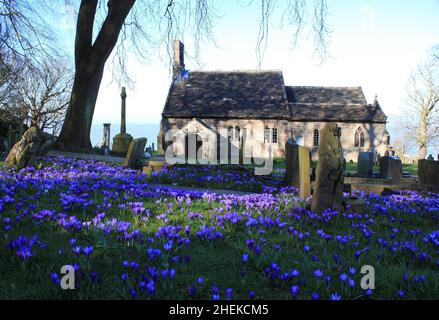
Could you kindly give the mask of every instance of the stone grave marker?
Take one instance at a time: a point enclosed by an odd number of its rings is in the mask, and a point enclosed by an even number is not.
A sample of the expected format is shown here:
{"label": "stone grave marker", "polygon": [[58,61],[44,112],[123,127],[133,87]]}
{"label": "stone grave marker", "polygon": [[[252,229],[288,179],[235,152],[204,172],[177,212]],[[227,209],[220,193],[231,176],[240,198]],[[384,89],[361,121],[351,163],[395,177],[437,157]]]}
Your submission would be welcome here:
{"label": "stone grave marker", "polygon": [[397,157],[393,156],[385,156],[380,158],[380,177],[386,179],[395,179],[395,180],[403,178],[402,164],[401,160]]}
{"label": "stone grave marker", "polygon": [[357,166],[357,174],[358,176],[367,177],[372,177],[373,173],[374,156],[373,152],[359,152]]}
{"label": "stone grave marker", "polygon": [[418,163],[418,181],[420,184],[427,185],[435,186],[435,187],[439,188],[439,161],[429,160],[419,160]]}
{"label": "stone grave marker", "polygon": [[286,167],[285,180],[287,184],[299,188],[299,194],[302,199],[304,199],[310,195],[311,195],[310,180],[310,149],[293,143],[289,140],[286,144]]}
{"label": "stone grave marker", "polygon": [[321,132],[321,142],[318,150],[319,154],[319,159],[316,171],[316,180],[311,205],[311,211],[320,213],[329,208],[340,211],[343,209],[342,200],[344,184],[343,167],[343,153],[340,138],[340,130],[336,123],[330,123],[325,125],[325,126]]}
{"label": "stone grave marker", "polygon": [[4,163],[6,166],[13,167],[17,169],[21,169],[27,166],[33,165],[36,158],[44,153],[44,143],[46,139],[44,132],[35,126],[33,126],[26,131],[23,135],[21,139],[13,146],[8,155]]}
{"label": "stone grave marker", "polygon": [[126,156],[122,164],[124,166],[134,169],[141,169],[143,166],[144,152],[147,141],[147,139],[145,138],[139,138],[134,140],[133,140],[130,145]]}

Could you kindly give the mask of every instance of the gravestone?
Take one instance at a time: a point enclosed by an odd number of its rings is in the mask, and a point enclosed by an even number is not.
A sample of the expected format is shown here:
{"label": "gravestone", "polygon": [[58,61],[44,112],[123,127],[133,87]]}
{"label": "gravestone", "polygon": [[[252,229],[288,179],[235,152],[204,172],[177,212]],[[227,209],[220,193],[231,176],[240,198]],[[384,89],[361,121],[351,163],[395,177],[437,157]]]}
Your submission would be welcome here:
{"label": "gravestone", "polygon": [[402,167],[402,163],[400,159],[398,157],[392,156],[385,156],[380,159],[380,177],[386,179],[401,179],[403,175]]}
{"label": "gravestone", "polygon": [[144,152],[147,141],[147,139],[145,138],[140,138],[133,140],[130,145],[126,156],[122,164],[124,166],[128,167],[132,169],[139,169],[143,167]]}
{"label": "gravestone", "polygon": [[14,167],[17,169],[21,169],[34,164],[36,157],[37,157],[43,154],[44,150],[45,135],[44,132],[35,126],[33,126],[26,131],[23,135],[21,139],[13,146],[8,155],[4,163],[6,165],[10,167]]}
{"label": "gravestone", "polygon": [[303,199],[311,195],[310,180],[310,149],[293,143],[289,140],[286,144],[286,167],[285,180],[288,185],[294,186],[299,189],[299,196]]}
{"label": "gravestone", "polygon": [[371,177],[373,174],[374,154],[371,152],[359,152],[357,166],[357,174],[358,176],[367,177]]}
{"label": "gravestone", "polygon": [[418,180],[419,184],[437,186],[435,187],[439,188],[439,161],[429,160],[419,160],[418,163]]}
{"label": "gravestone", "polygon": [[116,135],[113,139],[113,147],[112,152],[117,155],[125,156],[126,155],[131,142],[133,141],[133,137],[129,134],[126,133],[126,99],[127,95],[124,87],[123,86],[121,94],[122,103],[121,108],[121,126],[120,133]]}
{"label": "gravestone", "polygon": [[314,212],[320,213],[329,208],[339,211],[342,209],[342,200],[344,184],[343,167],[343,153],[340,141],[340,128],[335,123],[330,123],[325,125],[325,126],[321,132],[321,142],[318,150],[319,156],[316,172],[316,180],[311,205],[311,210]]}
{"label": "gravestone", "polygon": [[356,213],[365,213],[367,207],[366,202],[366,200],[355,196],[351,196],[347,198],[342,201],[345,206],[346,211]]}
{"label": "gravestone", "polygon": [[149,175],[152,173],[156,172],[160,172],[165,166],[165,162],[163,161],[148,161],[146,165],[143,168],[143,173]]}

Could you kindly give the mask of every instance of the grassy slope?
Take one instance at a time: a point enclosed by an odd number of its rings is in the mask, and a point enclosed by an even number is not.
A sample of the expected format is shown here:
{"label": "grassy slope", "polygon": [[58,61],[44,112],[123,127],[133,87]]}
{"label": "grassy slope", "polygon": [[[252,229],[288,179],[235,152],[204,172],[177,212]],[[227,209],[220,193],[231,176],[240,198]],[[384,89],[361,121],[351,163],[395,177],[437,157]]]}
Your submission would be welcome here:
{"label": "grassy slope", "polygon": [[[201,200],[179,202],[174,197],[156,198],[137,198],[132,191],[120,192],[116,198],[106,199],[101,189],[89,193],[88,197],[93,200],[93,205],[84,210],[82,206],[74,206],[68,210],[63,209],[59,198],[60,192],[67,192],[65,188],[56,187],[42,196],[38,202],[30,201],[29,196],[37,194],[38,189],[22,186],[15,196],[25,202],[24,209],[33,203],[37,206],[31,212],[48,209],[74,215],[82,221],[92,219],[97,205],[111,203],[111,208],[101,209],[107,213],[107,219],[115,218],[133,223],[129,231],[140,230],[146,242],[118,240],[116,233],[106,236],[102,231],[93,229],[71,234],[54,221],[44,221],[39,225],[30,215],[12,223],[11,231],[2,235],[0,239],[0,298],[130,298],[130,288],[134,288],[140,276],[139,272],[131,268],[122,267],[123,260],[139,262],[141,271],[149,265],[160,269],[175,268],[177,275],[174,281],[168,279],[157,281],[155,298],[188,298],[187,288],[196,284],[196,279],[201,276],[205,279],[203,285],[197,285],[196,298],[210,299],[212,285],[218,285],[222,299],[226,288],[233,288],[233,298],[247,298],[250,290],[255,292],[257,298],[280,299],[290,299],[290,287],[294,284],[300,285],[299,298],[308,299],[315,290],[326,300],[335,291],[344,298],[355,299],[361,297],[363,292],[358,285],[361,277],[359,270],[363,264],[372,264],[375,268],[377,277],[374,298],[396,298],[398,290],[403,289],[409,298],[436,298],[439,291],[439,280],[434,260],[425,264],[412,259],[409,252],[396,252],[378,247],[376,240],[382,238],[390,242],[410,239],[410,230],[419,230],[426,233],[437,229],[437,222],[430,218],[435,212],[412,215],[396,210],[390,210],[387,215],[373,214],[373,224],[366,215],[354,220],[335,216],[327,223],[310,219],[305,215],[299,220],[288,217],[300,203],[291,202],[291,196],[286,196],[289,202],[279,201],[277,205],[262,211],[263,217],[285,222],[286,226],[245,227],[245,220],[236,224],[225,220],[221,228],[217,217],[223,217],[226,212],[235,212],[239,215],[246,212],[257,218],[261,215],[258,210],[247,209],[243,200],[226,204]],[[154,236],[161,225],[190,226],[192,232],[189,246],[174,247],[168,254],[163,249],[164,239],[157,239],[150,245],[146,239]],[[6,248],[8,242],[21,234],[36,235],[47,247],[40,249],[34,257],[23,262]],[[60,290],[50,281],[50,273],[59,271],[61,265],[79,263],[81,267],[78,276],[82,288],[69,292]],[[121,209],[117,206],[130,201],[142,201],[144,207],[152,213],[143,221],[129,209]],[[296,278],[282,281],[265,272],[275,262],[284,273],[296,268],[301,274]],[[203,225],[213,226],[224,235],[219,239],[211,241],[196,238],[195,233]],[[77,245],[94,245],[94,251],[89,258],[73,255],[69,239],[77,238]],[[324,240],[316,233],[320,228],[333,235],[353,235],[353,239],[346,244],[342,244],[335,240]],[[354,289],[338,280],[342,273],[348,273],[348,266],[356,267],[356,275],[350,275],[356,282]],[[428,279],[425,285],[404,284],[402,273],[407,273],[410,278],[422,274]],[[6,204],[1,219],[8,217],[14,219],[17,215],[15,204]],[[411,237],[416,245],[434,256],[434,248],[422,242],[422,237]],[[161,248],[164,254],[152,261],[145,252],[148,247]],[[365,238],[360,228],[353,227],[353,222],[368,224],[367,229],[373,232],[371,241]],[[320,269],[332,278],[330,286],[313,275],[314,269]],[[263,248],[259,255],[247,248],[246,243],[247,239],[253,239]],[[170,261],[170,256],[192,257],[190,263]],[[354,252],[367,247],[371,248],[356,260]],[[98,181],[78,181],[79,186],[95,185]],[[203,217],[191,219],[187,216],[189,212],[199,212]],[[300,233],[295,237],[285,230],[290,226]],[[243,253],[250,253],[247,265],[241,261]],[[90,272],[97,272],[99,281],[92,282]],[[337,264],[332,257],[336,253],[343,259]],[[126,272],[129,276],[127,282],[121,281],[121,275]],[[304,245],[310,245],[310,252],[304,252]],[[138,291],[138,295],[145,299],[149,296]],[[309,237],[298,237],[309,231]],[[167,223],[163,218],[162,214],[167,214]],[[392,232],[392,228],[399,228],[397,233]],[[245,266],[245,276],[241,273]]]}

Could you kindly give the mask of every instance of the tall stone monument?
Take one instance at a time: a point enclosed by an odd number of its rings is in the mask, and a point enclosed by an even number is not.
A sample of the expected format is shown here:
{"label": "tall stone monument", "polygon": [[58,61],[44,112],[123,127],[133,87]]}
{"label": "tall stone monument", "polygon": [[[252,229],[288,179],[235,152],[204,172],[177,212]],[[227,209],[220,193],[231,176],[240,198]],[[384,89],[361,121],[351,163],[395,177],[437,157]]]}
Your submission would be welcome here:
{"label": "tall stone monument", "polygon": [[285,182],[289,185],[297,187],[299,190],[299,196],[303,199],[311,195],[310,180],[310,152],[309,148],[298,145],[289,140],[286,144],[286,165]]}
{"label": "tall stone monument", "polygon": [[342,210],[342,202],[344,182],[343,169],[343,153],[340,138],[340,131],[337,124],[332,123],[326,124],[321,133],[321,140],[318,152],[319,152],[319,158],[316,171],[316,180],[311,205],[311,209],[313,212],[320,213],[329,208],[333,210]]}
{"label": "tall stone monument", "polygon": [[120,133],[116,135],[113,139],[113,147],[112,152],[116,155],[124,156],[126,155],[131,142],[133,141],[133,137],[129,134],[126,133],[126,98],[127,96],[125,88],[123,86],[121,94],[122,103],[121,108],[121,126]]}
{"label": "tall stone monument", "polygon": [[111,124],[109,123],[104,123],[103,126],[103,139],[101,147],[105,149],[108,149],[110,146],[110,132]]}

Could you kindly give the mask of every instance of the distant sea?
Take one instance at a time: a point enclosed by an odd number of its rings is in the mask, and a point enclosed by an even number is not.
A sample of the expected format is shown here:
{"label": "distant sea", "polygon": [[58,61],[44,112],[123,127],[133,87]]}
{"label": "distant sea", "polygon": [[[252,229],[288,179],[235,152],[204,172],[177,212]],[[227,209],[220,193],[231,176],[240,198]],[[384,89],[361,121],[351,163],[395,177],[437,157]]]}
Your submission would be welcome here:
{"label": "distant sea", "polygon": [[[160,123],[154,124],[149,123],[141,124],[131,124],[127,123],[127,132],[134,138],[147,137],[147,146],[150,146],[153,141],[156,149],[157,147],[157,136],[159,132],[160,128]],[[98,146],[102,143],[103,137],[103,123],[93,123],[91,130],[91,142],[93,146]],[[110,135],[111,139],[110,144],[112,147],[112,141],[114,136],[120,132],[120,124],[112,123],[110,130]]]}

